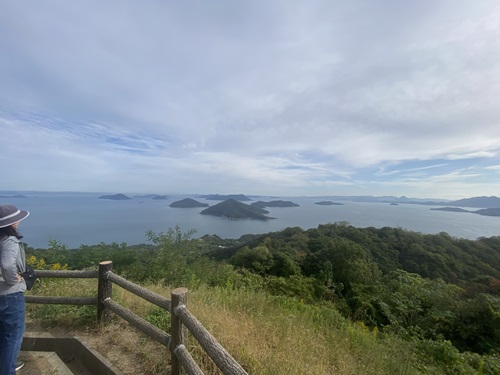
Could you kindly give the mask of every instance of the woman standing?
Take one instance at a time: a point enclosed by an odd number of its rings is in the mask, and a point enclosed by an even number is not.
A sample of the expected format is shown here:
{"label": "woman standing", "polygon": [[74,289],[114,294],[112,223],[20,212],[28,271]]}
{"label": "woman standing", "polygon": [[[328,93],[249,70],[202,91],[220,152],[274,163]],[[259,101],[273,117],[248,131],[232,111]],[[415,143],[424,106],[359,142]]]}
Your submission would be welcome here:
{"label": "woman standing", "polygon": [[19,353],[25,328],[25,307],[24,292],[26,288],[26,284],[20,274],[26,271],[25,252],[20,240],[22,236],[18,231],[19,223],[30,214],[26,211],[22,211],[11,205],[0,205],[0,375],[14,375],[17,367],[16,361]]}

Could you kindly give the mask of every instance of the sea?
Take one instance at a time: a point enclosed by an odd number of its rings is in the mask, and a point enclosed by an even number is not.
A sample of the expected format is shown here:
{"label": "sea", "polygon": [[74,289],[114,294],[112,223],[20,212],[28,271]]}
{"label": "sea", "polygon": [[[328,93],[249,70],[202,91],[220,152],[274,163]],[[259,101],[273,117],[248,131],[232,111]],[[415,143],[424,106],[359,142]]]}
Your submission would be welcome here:
{"label": "sea", "polygon": [[23,193],[26,198],[0,198],[0,204],[15,204],[18,208],[30,211],[30,216],[23,221],[19,229],[24,236],[23,241],[35,248],[48,248],[50,240],[55,240],[69,248],[77,248],[83,245],[92,245],[102,243],[125,243],[129,245],[149,243],[145,233],[149,230],[159,233],[178,226],[184,233],[190,230],[195,230],[194,239],[207,234],[235,240],[245,234],[261,234],[283,230],[288,227],[300,227],[305,230],[318,227],[318,225],[339,222],[347,222],[356,227],[397,227],[426,234],[446,232],[453,237],[471,239],[500,235],[500,218],[460,212],[451,212],[431,210],[431,206],[412,204],[391,205],[386,202],[358,202],[345,200],[337,201],[343,205],[322,206],[315,203],[326,199],[311,197],[257,197],[254,201],[288,200],[300,205],[298,207],[266,208],[273,220],[263,221],[247,219],[232,220],[225,218],[199,214],[205,208],[173,208],[169,206],[173,202],[188,197],[213,206],[219,202],[192,195],[171,195],[165,201],[142,197],[134,197],[129,200],[115,200],[97,199],[102,194],[94,193]]}

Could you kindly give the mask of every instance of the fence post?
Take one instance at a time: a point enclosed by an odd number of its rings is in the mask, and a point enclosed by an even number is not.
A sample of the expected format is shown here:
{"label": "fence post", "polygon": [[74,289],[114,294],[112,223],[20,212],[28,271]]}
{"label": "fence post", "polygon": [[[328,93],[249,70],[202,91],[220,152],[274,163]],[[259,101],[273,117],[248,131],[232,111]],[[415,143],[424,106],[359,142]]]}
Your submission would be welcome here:
{"label": "fence post", "polygon": [[176,307],[180,305],[187,305],[188,289],[186,288],[176,288],[171,293],[171,340],[170,344],[171,360],[171,375],[181,375],[186,374],[174,352],[179,345],[183,345],[187,348],[187,328],[183,325],[181,320],[176,314]]}
{"label": "fence post", "polygon": [[97,316],[98,322],[107,323],[110,321],[111,317],[109,310],[106,309],[103,302],[106,298],[111,298],[112,294],[112,282],[108,281],[106,277],[106,273],[112,270],[112,261],[104,261],[99,263],[98,282],[98,293]]}

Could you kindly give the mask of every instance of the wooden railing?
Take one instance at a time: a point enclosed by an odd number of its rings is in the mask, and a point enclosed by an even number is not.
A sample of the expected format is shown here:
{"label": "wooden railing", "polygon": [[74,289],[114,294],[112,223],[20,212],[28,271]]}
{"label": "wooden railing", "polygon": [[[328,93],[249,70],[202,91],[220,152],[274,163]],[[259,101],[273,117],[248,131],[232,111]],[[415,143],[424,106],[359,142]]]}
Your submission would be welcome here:
{"label": "wooden railing", "polygon": [[[187,308],[187,300],[188,292],[187,288],[176,288],[171,293],[171,300],[168,299],[113,273],[111,261],[100,262],[98,271],[61,271],[37,270],[36,273],[39,278],[98,278],[98,286],[97,297],[59,297],[26,295],[26,303],[50,304],[97,305],[97,318],[100,322],[107,323],[110,319],[110,312],[114,313],[128,322],[156,341],[168,348],[171,353],[171,375],[177,375],[184,374],[203,375],[203,373],[187,349],[187,336],[189,331],[222,372],[226,375],[241,375],[247,373],[242,367],[221,345]],[[171,320],[170,335],[126,308],[120,305],[112,299],[112,287],[113,283],[171,313]]]}

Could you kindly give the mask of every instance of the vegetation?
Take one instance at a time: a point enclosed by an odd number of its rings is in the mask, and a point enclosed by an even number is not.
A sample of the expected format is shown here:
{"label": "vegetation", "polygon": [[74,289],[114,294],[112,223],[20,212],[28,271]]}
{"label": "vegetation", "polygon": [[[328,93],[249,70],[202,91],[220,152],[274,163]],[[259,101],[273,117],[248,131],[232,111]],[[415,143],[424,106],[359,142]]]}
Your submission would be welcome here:
{"label": "vegetation", "polygon": [[266,201],[260,201],[254,202],[250,204],[251,206],[260,208],[273,207],[299,207],[299,204],[289,201],[277,200],[272,201],[264,202]]}
{"label": "vegetation", "polygon": [[[41,268],[94,268],[99,261],[112,259],[115,272],[163,294],[166,286],[187,286],[190,290],[189,307],[207,327],[251,374],[331,374],[385,373],[398,374],[440,373],[445,374],[500,374],[500,237],[482,238],[475,241],[453,238],[447,234],[425,235],[397,228],[355,228],[346,223],[334,223],[306,231],[296,227],[262,235],[246,235],[237,240],[224,240],[214,235],[193,239],[193,232],[183,233],[176,227],[164,233],[146,233],[152,245],[102,244],[70,250],[57,241],[51,241],[48,249],[27,249],[29,262]],[[168,329],[168,313],[145,307],[141,312],[151,321]],[[203,364],[207,373],[217,373],[194,343],[190,350]],[[33,293],[47,293],[52,284],[48,282],[34,289]],[[36,307],[37,312],[51,308],[56,310],[64,307]],[[76,312],[65,312],[60,319],[67,319]],[[50,311],[50,319],[58,319],[56,311]],[[79,322],[88,323],[84,318],[75,317]],[[142,308],[134,302],[132,308]]]}
{"label": "vegetation", "polygon": [[196,200],[190,198],[186,198],[172,203],[171,205],[170,203],[170,207],[179,208],[188,208],[203,207],[207,207],[210,205],[206,203],[202,203]]}
{"label": "vegetation", "polygon": [[230,219],[244,219],[246,218],[260,220],[268,220],[272,218],[266,216],[269,212],[261,208],[246,204],[238,201],[234,199],[227,199],[227,200],[207,208],[200,212],[200,214],[217,216],[226,217]]}

